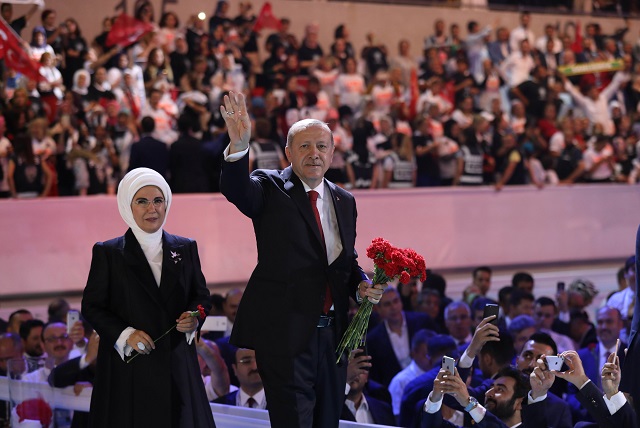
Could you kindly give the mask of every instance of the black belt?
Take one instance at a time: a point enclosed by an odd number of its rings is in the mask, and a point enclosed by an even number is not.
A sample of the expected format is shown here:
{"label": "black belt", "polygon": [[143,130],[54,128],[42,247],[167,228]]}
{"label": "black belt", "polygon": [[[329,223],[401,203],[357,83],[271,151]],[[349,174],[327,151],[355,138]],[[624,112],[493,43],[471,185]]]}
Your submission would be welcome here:
{"label": "black belt", "polygon": [[320,315],[317,325],[318,328],[322,328],[329,327],[335,323],[335,315],[334,311],[329,311],[326,315],[324,314]]}

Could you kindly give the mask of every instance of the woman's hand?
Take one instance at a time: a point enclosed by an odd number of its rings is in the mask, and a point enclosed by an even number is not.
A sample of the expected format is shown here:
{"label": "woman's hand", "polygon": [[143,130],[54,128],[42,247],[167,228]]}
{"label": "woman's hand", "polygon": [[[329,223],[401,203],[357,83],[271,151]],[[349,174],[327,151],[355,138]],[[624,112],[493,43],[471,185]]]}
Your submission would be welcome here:
{"label": "woman's hand", "polygon": [[185,333],[190,333],[196,330],[198,326],[198,322],[196,317],[191,316],[190,312],[183,312],[180,316],[176,321],[177,325],[176,329],[180,332]]}
{"label": "woman's hand", "polygon": [[148,354],[155,349],[155,345],[153,341],[149,335],[145,332],[141,330],[136,330],[126,339],[126,344],[133,348],[137,352],[140,354]]}

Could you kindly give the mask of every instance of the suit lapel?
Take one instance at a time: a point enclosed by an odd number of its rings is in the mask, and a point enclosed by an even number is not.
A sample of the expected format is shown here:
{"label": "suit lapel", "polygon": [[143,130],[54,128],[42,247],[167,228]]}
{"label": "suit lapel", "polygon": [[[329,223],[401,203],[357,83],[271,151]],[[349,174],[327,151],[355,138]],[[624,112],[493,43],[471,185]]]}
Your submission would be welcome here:
{"label": "suit lapel", "polygon": [[184,262],[183,258],[184,256],[183,246],[178,244],[173,236],[163,231],[163,257],[161,278],[159,291],[164,302],[169,301],[174,292],[178,291],[180,274]]}
{"label": "suit lapel", "polygon": [[307,194],[301,181],[293,172],[292,168],[289,165],[282,173],[283,178],[285,181],[284,188],[301,213],[304,219],[312,230],[321,249],[324,248],[321,237]]}
{"label": "suit lapel", "polygon": [[160,305],[162,301],[158,287],[148,262],[133,232],[129,229],[125,235],[123,243],[123,256],[128,267],[138,281],[139,285],[146,291],[155,302]]}

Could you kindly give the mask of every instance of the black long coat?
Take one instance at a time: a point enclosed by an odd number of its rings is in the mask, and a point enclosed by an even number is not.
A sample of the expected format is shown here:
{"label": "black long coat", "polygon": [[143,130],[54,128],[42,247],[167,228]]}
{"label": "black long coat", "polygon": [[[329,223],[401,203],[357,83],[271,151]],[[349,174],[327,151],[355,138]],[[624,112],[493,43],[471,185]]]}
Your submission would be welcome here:
{"label": "black long coat", "polygon": [[142,426],[163,427],[215,427],[201,376],[194,343],[188,344],[184,334],[174,330],[156,343],[156,348],[148,355],[140,355],[128,364],[123,361],[113,346],[122,332],[128,326],[145,331],[155,340],[173,325],[182,312],[195,310],[200,303],[209,311],[209,294],[201,269],[196,242],[188,239],[163,232],[163,257],[161,283],[158,287],[144,254],[132,231],[128,230],[124,236],[94,245],[92,263],[82,302],[82,313],[98,333],[100,340],[95,381],[91,404],[90,427],[138,427]]}

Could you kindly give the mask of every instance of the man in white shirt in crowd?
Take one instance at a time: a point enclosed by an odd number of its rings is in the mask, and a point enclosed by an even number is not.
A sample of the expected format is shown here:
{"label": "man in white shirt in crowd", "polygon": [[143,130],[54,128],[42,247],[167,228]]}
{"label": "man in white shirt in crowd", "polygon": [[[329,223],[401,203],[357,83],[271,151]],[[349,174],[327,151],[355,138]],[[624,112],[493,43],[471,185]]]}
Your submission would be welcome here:
{"label": "man in white shirt in crowd", "polygon": [[535,42],[535,38],[534,34],[530,28],[530,23],[531,17],[529,12],[525,11],[520,14],[520,25],[512,30],[510,34],[509,40],[509,44],[512,51],[517,51],[520,45],[523,40],[527,40],[532,47]]}
{"label": "man in white shirt in crowd", "polygon": [[411,364],[394,376],[390,384],[388,389],[392,399],[392,408],[395,418],[399,417],[401,400],[405,388],[408,383],[432,368],[434,364],[440,362],[431,360],[428,355],[428,339],[436,335],[433,331],[424,329],[417,332],[414,336],[411,343]]}
{"label": "man in white shirt in crowd", "polygon": [[347,420],[359,423],[385,425],[395,426],[396,424],[390,406],[386,403],[366,395],[363,392],[368,380],[368,372],[359,373],[359,374],[349,382],[349,389],[340,419]]}
{"label": "man in white shirt in crowd", "polygon": [[500,66],[500,72],[508,87],[514,88],[527,80],[535,66],[535,61],[531,52],[531,45],[528,40],[522,40],[517,47],[513,49],[511,54],[506,58]]}
{"label": "man in white shirt in crowd", "polygon": [[45,367],[41,367],[35,371],[27,374],[23,377],[23,381],[47,383],[52,368],[68,360],[71,351],[73,347],[73,343],[67,332],[67,326],[63,323],[56,322],[45,325],[42,334],[44,345],[44,349],[48,357]]}

